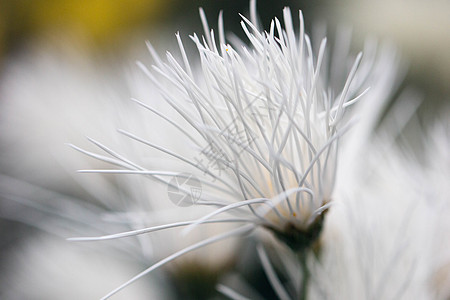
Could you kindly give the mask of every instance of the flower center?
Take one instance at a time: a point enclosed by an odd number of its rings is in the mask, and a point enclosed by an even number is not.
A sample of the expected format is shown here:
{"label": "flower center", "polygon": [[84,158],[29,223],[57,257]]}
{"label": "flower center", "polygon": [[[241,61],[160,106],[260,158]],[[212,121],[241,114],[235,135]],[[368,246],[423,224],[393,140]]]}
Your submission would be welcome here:
{"label": "flower center", "polygon": [[293,251],[298,252],[302,252],[311,247],[318,239],[322,230],[325,217],[327,210],[317,216],[315,220],[305,228],[300,226],[293,221],[289,221],[285,224],[283,228],[278,228],[271,225],[265,225],[266,228],[273,232],[276,237],[290,247]]}

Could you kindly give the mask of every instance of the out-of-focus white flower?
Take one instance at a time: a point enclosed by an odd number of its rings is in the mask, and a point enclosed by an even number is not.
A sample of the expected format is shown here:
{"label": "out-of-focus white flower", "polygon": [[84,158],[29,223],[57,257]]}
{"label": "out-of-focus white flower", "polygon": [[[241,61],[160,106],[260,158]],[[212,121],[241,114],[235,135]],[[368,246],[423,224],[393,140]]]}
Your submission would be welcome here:
{"label": "out-of-focus white flower", "polygon": [[424,174],[426,180],[425,185],[427,189],[426,199],[430,206],[434,209],[435,213],[432,220],[436,227],[434,237],[432,261],[432,274],[431,285],[435,299],[448,299],[450,295],[450,221],[448,217],[450,213],[450,187],[448,183],[450,176],[450,111],[447,106],[443,111],[441,115],[429,131],[424,147],[426,167]]}
{"label": "out-of-focus white flower", "polygon": [[[44,300],[69,299],[99,299],[106,291],[115,287],[139,269],[140,265],[126,257],[119,257],[110,251],[95,251],[82,246],[68,243],[66,241],[43,234],[39,234],[19,244],[9,255],[7,262],[3,263],[0,288],[2,292],[2,299],[8,300],[19,299],[39,299]],[[157,282],[157,277],[150,280],[145,280],[118,295],[117,299],[167,299],[167,294],[164,290],[164,286]]]}
{"label": "out-of-focus white flower", "polygon": [[[382,126],[378,138],[367,142],[354,157],[353,166],[349,170],[344,170],[347,182],[338,185],[337,196],[341,201],[328,216],[321,242],[320,262],[311,261],[311,278],[310,293],[311,299],[446,299],[448,295],[448,267],[449,259],[447,241],[449,236],[447,216],[449,204],[445,190],[449,188],[441,182],[450,169],[445,157],[448,156],[448,150],[440,151],[443,145],[448,144],[448,134],[434,134],[436,143],[431,143],[422,136],[417,137],[427,145],[424,153],[426,160],[421,159],[408,147],[396,145],[394,141],[408,118],[408,112],[414,112],[414,106],[404,101],[392,109],[392,113],[398,115]],[[445,119],[437,122],[449,122]]]}
{"label": "out-of-focus white flower", "polygon": [[432,247],[428,247],[434,227],[429,220],[434,214],[423,200],[424,194],[418,176],[421,170],[410,166],[410,162],[395,154],[392,149],[387,152],[381,151],[373,161],[367,165],[367,172],[358,174],[363,178],[352,177],[354,184],[358,187],[341,194],[341,205],[335,207],[328,217],[321,246],[320,263],[316,264],[317,269],[313,276],[311,293],[312,299],[321,299],[331,297],[338,299],[407,299],[411,298],[428,299],[431,293],[427,283],[429,276],[427,268],[430,258]]}
{"label": "out-of-focus white flower", "polygon": [[[141,112],[124,103],[129,96],[125,80],[113,75],[120,66],[95,63],[82,53],[75,54],[67,51],[36,46],[26,53],[22,53],[7,63],[2,73],[0,111],[0,165],[3,173],[52,189],[76,195],[86,195],[99,201],[114,195],[114,189],[103,176],[91,177],[87,180],[73,175],[80,163],[88,164],[94,167],[100,167],[99,161],[88,160],[70,151],[65,143],[75,142],[82,147],[89,144],[85,136],[99,139],[112,145],[120,145],[121,141],[116,136],[108,133],[113,132],[119,124],[132,127],[133,117]],[[126,123],[120,118],[127,118]],[[125,150],[126,145],[120,147]]]}
{"label": "out-of-focus white flower", "polygon": [[[185,222],[195,220],[212,210],[205,207],[201,209],[182,209],[167,200],[167,187],[153,184],[145,178],[133,175],[108,176],[93,174],[80,176],[74,173],[75,167],[102,168],[107,164],[67,149],[69,141],[86,148],[92,146],[90,141],[106,144],[125,155],[139,158],[148,164],[158,166],[158,161],[145,155],[137,145],[128,142],[127,138],[117,134],[116,128],[140,133],[151,132],[152,138],[161,142],[161,136],[170,134],[170,129],[165,129],[160,119],[144,121],[147,116],[146,111],[135,105],[128,105],[129,89],[157,107],[160,96],[149,87],[147,80],[141,72],[129,74],[128,82],[122,77],[113,77],[115,67],[99,64],[92,66],[87,57],[69,55],[46,48],[25,54],[9,64],[2,83],[2,98],[0,115],[2,150],[0,154],[2,172],[9,175],[0,174],[0,217],[22,222],[62,238],[84,235],[104,235],[160,225],[167,222]],[[113,242],[104,255],[126,259],[132,264],[143,266],[151,265],[173,253],[231,227],[218,224],[198,229],[186,238],[180,238],[180,228],[172,228],[168,231]],[[201,286],[207,293],[215,292],[215,283],[234,264],[236,242],[225,241],[184,257],[168,267],[165,279],[173,281],[171,288],[190,284],[183,275],[200,271],[209,281]],[[40,261],[37,255],[35,265],[48,277],[66,278],[58,275],[57,262]],[[5,281],[13,280],[11,276],[20,276],[22,264],[11,264],[9,271],[4,275]],[[38,251],[49,252],[56,248],[63,252],[71,247],[43,242]],[[22,279],[41,284],[35,273],[29,273],[29,277]],[[33,285],[33,289],[38,289],[34,296],[44,298],[45,288],[39,289]],[[111,275],[123,273],[119,269],[111,269]],[[98,290],[106,293],[106,285],[100,285]],[[173,292],[162,291],[167,299]],[[73,261],[85,257],[74,254]],[[11,297],[20,297],[18,293],[11,291]],[[23,295],[33,292],[24,287]],[[171,145],[177,148],[177,141],[172,141]],[[45,268],[37,266],[48,263]],[[145,78],[146,84],[139,84]],[[53,295],[59,295],[56,288]],[[90,250],[81,248],[86,253]]]}

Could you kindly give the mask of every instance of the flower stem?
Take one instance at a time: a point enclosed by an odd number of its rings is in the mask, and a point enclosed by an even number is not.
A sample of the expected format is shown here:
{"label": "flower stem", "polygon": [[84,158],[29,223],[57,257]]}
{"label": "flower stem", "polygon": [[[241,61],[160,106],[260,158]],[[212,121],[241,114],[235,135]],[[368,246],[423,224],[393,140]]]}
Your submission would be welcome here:
{"label": "flower stem", "polygon": [[310,275],[309,269],[307,263],[307,251],[301,251],[298,256],[300,262],[302,274],[303,275],[301,281],[301,288],[299,296],[299,300],[307,300],[308,286]]}

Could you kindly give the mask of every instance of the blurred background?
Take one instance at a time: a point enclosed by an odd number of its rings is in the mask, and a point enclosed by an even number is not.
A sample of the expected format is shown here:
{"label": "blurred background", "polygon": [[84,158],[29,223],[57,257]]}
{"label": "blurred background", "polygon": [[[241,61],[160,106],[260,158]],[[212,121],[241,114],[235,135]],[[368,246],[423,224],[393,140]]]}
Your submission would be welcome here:
{"label": "blurred background", "polygon": [[[30,2],[25,0],[1,0],[0,5],[0,56],[1,66],[36,46],[56,48],[70,61],[70,53],[82,52],[95,60],[107,60],[111,63],[120,59],[141,59],[134,51],[143,55],[145,47],[144,41],[149,40],[159,49],[166,49],[175,44],[174,33],[180,31],[182,38],[194,32],[201,32],[201,26],[198,14],[198,7],[203,7],[210,21],[211,27],[215,28],[218,12],[223,9],[226,29],[242,37],[239,13],[247,13],[249,4],[245,1],[203,0],[199,1],[163,0],[97,0],[93,1],[57,0],[39,0]],[[328,37],[335,34],[335,26],[346,26],[352,28],[355,44],[370,35],[378,38],[391,40],[400,50],[405,60],[408,64],[407,85],[411,82],[426,94],[427,103],[433,104],[442,100],[442,96],[450,92],[449,82],[450,78],[450,3],[444,0],[420,1],[403,1],[399,0],[365,1],[346,0],[334,1],[325,0],[313,1],[290,0],[282,1],[260,0],[258,4],[258,11],[265,28],[274,16],[280,17],[283,6],[290,6],[294,12],[299,9],[303,10],[307,26],[311,34],[311,24],[326,24]]]}
{"label": "blurred background", "polygon": [[[203,6],[212,28],[217,28],[217,15],[223,10],[226,31],[243,37],[238,13],[249,16],[247,0],[205,0],[199,1],[175,0],[0,0],[0,172],[2,176],[0,195],[0,265],[4,284],[0,288],[0,299],[15,299],[15,295],[7,292],[13,283],[19,284],[19,279],[31,274],[18,269],[26,267],[15,262],[18,258],[11,254],[35,247],[36,237],[42,234],[42,227],[35,225],[46,216],[31,212],[21,221],[23,206],[11,205],[11,184],[3,179],[13,177],[36,186],[51,189],[72,196],[80,196],[69,174],[81,166],[64,169],[59,160],[65,157],[64,150],[55,154],[55,150],[64,149],[70,152],[63,144],[84,136],[93,130],[93,125],[84,119],[76,119],[77,115],[88,115],[94,111],[101,112],[110,98],[126,101],[133,95],[128,82],[136,70],[135,60],[140,60],[149,66],[152,62],[144,44],[148,39],[163,56],[166,49],[176,49],[175,33],[180,32],[185,45],[189,48],[188,34],[203,32],[197,8]],[[450,88],[450,2],[442,0],[420,1],[383,0],[379,1],[359,1],[355,0],[281,1],[258,0],[257,4],[259,16],[266,29],[274,16],[281,18],[283,6],[290,6],[293,12],[302,9],[305,18],[307,31],[313,36],[316,28],[325,28],[327,36],[333,38],[337,27],[352,28],[354,48],[361,48],[362,42],[367,36],[391,42],[399,49],[404,67],[403,87],[413,87],[420,92],[423,101],[419,110],[423,122],[433,119],[443,105],[449,102]],[[55,295],[31,295],[29,299],[58,299]],[[104,126],[100,121],[94,124],[96,130]],[[111,282],[112,287],[127,277]],[[44,247],[40,251],[52,251]],[[108,268],[107,260],[103,267]],[[99,115],[92,114],[91,119]],[[66,126],[71,121],[73,126]]]}

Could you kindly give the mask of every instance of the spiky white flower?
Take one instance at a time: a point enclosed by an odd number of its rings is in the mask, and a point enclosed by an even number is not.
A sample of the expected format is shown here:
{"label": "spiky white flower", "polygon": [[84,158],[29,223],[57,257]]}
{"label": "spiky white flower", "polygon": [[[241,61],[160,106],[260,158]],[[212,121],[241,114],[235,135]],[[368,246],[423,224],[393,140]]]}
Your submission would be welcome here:
{"label": "spiky white flower", "polygon": [[[164,158],[182,162],[186,166],[174,171],[190,172],[198,176],[204,188],[197,204],[220,206],[219,210],[203,218],[200,222],[226,211],[244,212],[248,223],[260,225],[293,239],[293,248],[299,247],[295,231],[306,231],[320,219],[322,214],[329,206],[332,197],[338,158],[338,145],[340,137],[348,130],[351,124],[345,116],[348,107],[362,98],[367,91],[366,81],[373,61],[369,59],[358,71],[362,55],[358,53],[350,69],[347,64],[340,75],[347,78],[339,90],[333,90],[327,82],[327,75],[322,72],[326,51],[326,39],[322,40],[316,57],[313,51],[309,37],[304,33],[302,14],[299,15],[299,35],[295,34],[290,11],[286,8],[284,12],[285,30],[277,19],[273,20],[269,32],[260,32],[254,19],[252,23],[243,16],[242,26],[250,42],[250,47],[241,44],[234,47],[225,42],[222,20],[219,21],[219,47],[202,13],[206,36],[203,40],[196,35],[191,37],[198,49],[200,57],[200,66],[191,67],[180,37],[177,36],[183,62],[179,64],[169,52],[164,63],[149,45],[156,64],[151,72],[140,65],[157,86],[169,106],[178,113],[180,118],[171,119],[142,102],[137,102],[177,128],[180,134],[177,138],[185,141],[185,150],[173,151],[127,131],[120,131],[132,139],[165,153]],[[150,170],[127,159],[115,155],[114,163],[129,170],[120,171],[104,170],[104,173],[131,173],[148,175],[160,181],[168,182],[161,172]]]}
{"label": "spiky white flower", "polygon": [[[216,221],[215,216],[229,211],[240,217],[229,220],[243,224],[232,231],[206,239],[172,255],[149,268],[110,294],[111,295],[152,270],[188,252],[231,236],[242,235],[256,228],[267,228],[295,251],[302,251],[313,243],[320,235],[324,214],[332,202],[338,159],[339,140],[354,122],[353,118],[345,115],[351,106],[366,95],[370,83],[379,84],[385,94],[387,85],[381,78],[392,78],[393,61],[377,60],[373,52],[363,62],[361,53],[352,58],[345,50],[336,57],[337,62],[331,64],[330,76],[326,71],[326,39],[322,40],[316,54],[304,30],[302,13],[299,14],[299,27],[296,35],[290,11],[287,7],[283,13],[285,29],[278,19],[274,19],[268,32],[263,32],[258,28],[254,1],[252,1],[251,22],[243,16],[242,27],[250,42],[250,47],[238,41],[233,46],[226,43],[221,14],[219,18],[219,38],[218,45],[202,11],[201,15],[206,34],[203,39],[194,34],[191,38],[199,51],[200,64],[191,66],[179,34],[177,36],[182,58],[181,64],[169,52],[165,63],[148,44],[156,64],[151,71],[139,64],[162,94],[169,109],[177,113],[178,117],[168,117],[166,113],[138,100],[136,102],[163,120],[177,131],[177,136],[168,136],[168,140],[175,139],[183,144],[183,149],[173,150],[132,132],[121,130],[121,133],[161,154],[164,164],[159,171],[151,168],[102,145],[97,144],[108,156],[85,152],[90,156],[118,165],[123,170],[84,170],[90,172],[146,175],[155,180],[173,186],[169,178],[181,172],[181,176],[197,176],[203,188],[196,205],[219,206],[217,210],[187,225],[186,234],[197,225]],[[115,236],[125,236],[153,231],[155,229],[146,229]],[[379,103],[383,104],[386,97],[380,96]],[[329,83],[329,77],[338,81]]]}

